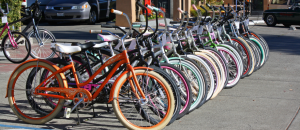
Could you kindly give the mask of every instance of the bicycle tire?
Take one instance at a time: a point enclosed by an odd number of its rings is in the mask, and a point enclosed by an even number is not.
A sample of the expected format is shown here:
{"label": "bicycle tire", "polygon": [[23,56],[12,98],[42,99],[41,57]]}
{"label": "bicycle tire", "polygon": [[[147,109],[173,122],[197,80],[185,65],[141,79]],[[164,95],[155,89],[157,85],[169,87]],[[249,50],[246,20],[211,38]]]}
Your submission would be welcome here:
{"label": "bicycle tire", "polygon": [[[124,88],[124,83],[132,77],[132,73],[130,72],[126,72],[120,76],[113,86],[115,86],[113,94],[114,99],[112,100],[112,104],[114,112],[118,119],[126,128],[131,129],[154,129],[152,130],[162,129],[168,124],[171,119],[173,115],[172,111],[173,112],[175,108],[174,96],[173,96],[171,87],[168,84],[160,75],[153,71],[141,70],[134,70],[134,73],[138,76],[146,76],[154,79],[162,88],[159,93],[161,95],[159,99],[165,99],[166,97],[167,103],[166,109],[164,109],[165,113],[164,117],[156,124],[152,124],[147,121],[142,121],[145,119],[136,119],[139,120],[139,124],[144,123],[146,123],[147,126],[142,127],[142,126],[136,124],[132,121],[134,117],[138,118],[140,118],[136,116],[141,116],[139,112],[134,116],[130,116],[130,118],[125,117],[125,112],[123,112],[123,108],[121,111],[121,107],[126,103],[118,103],[123,100],[120,97],[120,91],[123,92],[121,89]],[[149,97],[148,96],[146,101],[144,101],[140,100],[141,103],[137,102],[133,100],[134,104],[132,109],[135,109],[135,104],[140,105],[145,102],[147,103],[153,100]],[[147,95],[148,89],[146,93],[146,91],[144,91],[145,95]],[[152,116],[148,118],[154,118],[154,115],[150,115]],[[145,112],[145,109],[140,110]],[[156,116],[161,117],[161,114]],[[163,98],[162,95],[166,95]],[[151,103],[153,104],[151,105],[157,105],[155,104]],[[125,107],[128,109],[128,106]],[[161,100],[156,99],[159,101]],[[154,106],[157,107],[158,109],[158,106]],[[149,88],[148,86],[147,89]],[[131,114],[133,113],[132,111]]]}
{"label": "bicycle tire", "polygon": [[[172,118],[171,119],[168,124],[169,125],[173,123],[177,118],[178,120],[178,114],[179,116],[181,106],[180,93],[176,84],[173,78],[166,72],[160,68],[153,65],[150,65],[152,66],[148,66],[153,69],[154,69],[153,71],[159,74],[167,81],[171,88],[172,89],[175,101],[175,107]],[[158,122],[156,119],[154,122]],[[152,120],[151,122],[153,122]]]}
{"label": "bicycle tire", "polygon": [[[30,114],[30,116],[25,114],[24,112],[28,112],[28,111],[30,107],[26,107],[26,111],[21,112],[19,107],[17,105],[16,96],[14,91],[16,83],[19,78],[23,72],[30,68],[36,68],[37,66],[48,70],[53,73],[57,71],[59,68],[53,64],[51,65],[50,63],[38,60],[36,61],[32,61],[22,64],[16,68],[14,72],[12,74],[10,79],[8,83],[8,101],[13,111],[18,117],[20,119],[24,121],[25,122],[33,124],[43,124],[49,121],[55,117],[61,111],[64,104],[65,99],[57,99],[58,101],[56,106],[50,113],[45,115],[46,116],[40,115],[43,117],[37,117],[36,118],[37,114],[34,115]],[[63,87],[63,78],[60,76],[64,76],[61,74],[56,74],[55,77],[59,84],[59,87]],[[30,100],[35,100],[30,96],[29,98],[28,95],[24,98],[19,98],[21,99],[20,103],[21,102],[25,99]],[[32,93],[30,92],[25,92],[30,95]],[[24,84],[18,84],[21,85],[27,85],[26,84],[22,83]],[[21,97],[21,94],[17,95]],[[22,105],[26,104],[22,103]],[[35,117],[30,117],[33,116]]]}
{"label": "bicycle tire", "polygon": [[249,73],[253,66],[253,58],[252,60],[253,56],[252,52],[249,47],[249,46],[245,41],[240,39],[240,38],[231,37],[232,43],[233,41],[232,45],[235,46],[242,55],[243,59],[244,67],[245,68],[243,73],[241,77],[242,78],[247,77]]}
{"label": "bicycle tire", "polygon": [[[13,47],[9,39],[8,34],[4,36],[3,40],[2,41],[2,48],[4,55],[10,62],[15,63],[21,63],[27,60],[31,51],[31,45],[29,40],[23,33],[17,32],[11,32],[11,37],[15,39],[14,40],[18,45],[18,48]],[[22,51],[19,47],[22,47],[25,42],[25,49],[22,49]],[[17,57],[15,58],[11,57],[14,55]],[[20,39],[17,41],[15,41],[16,40],[15,38]],[[24,38],[24,39],[19,38],[21,37]],[[15,35],[19,35],[20,36],[15,36]],[[10,33],[9,31],[8,33]],[[21,41],[19,40],[21,39]],[[20,44],[22,45],[19,45]],[[10,51],[11,50],[13,51]],[[16,52],[17,51],[19,52]]]}
{"label": "bicycle tire", "polygon": [[[181,88],[183,87],[178,85],[179,87],[179,91],[184,99],[185,99],[185,101],[181,101],[182,108],[181,109],[178,116],[177,115],[177,119],[179,119],[188,113],[192,102],[191,97],[192,99],[191,92],[191,88],[189,84],[185,81],[188,81],[187,77],[176,67],[170,64],[166,63],[160,63],[162,69],[164,69],[164,71],[168,72],[167,70],[174,72],[178,77],[177,80],[182,80],[176,83],[177,84],[183,84],[184,88]],[[172,78],[174,79],[177,77],[171,73]],[[183,97],[184,96],[186,97]]]}
{"label": "bicycle tire", "polygon": [[[35,31],[33,30],[30,31],[27,36],[30,40],[30,37],[33,41],[33,43],[31,43],[32,48],[30,54],[31,57],[34,58],[44,59],[53,58],[55,53],[50,49],[51,47],[51,43],[55,42],[56,40],[55,36],[48,30],[46,29],[40,28],[39,27],[38,32],[42,32],[43,35],[39,34],[39,35],[41,38],[43,44],[42,46],[37,43],[37,36],[35,36]],[[50,37],[51,39],[52,40],[47,43],[45,42],[47,42]],[[38,52],[43,53],[41,54],[41,55],[36,52],[38,51],[35,50],[39,50]],[[46,37],[45,34],[50,36],[49,37],[49,38]],[[42,55],[42,54],[46,54],[44,55]],[[51,53],[46,53],[49,52]]]}

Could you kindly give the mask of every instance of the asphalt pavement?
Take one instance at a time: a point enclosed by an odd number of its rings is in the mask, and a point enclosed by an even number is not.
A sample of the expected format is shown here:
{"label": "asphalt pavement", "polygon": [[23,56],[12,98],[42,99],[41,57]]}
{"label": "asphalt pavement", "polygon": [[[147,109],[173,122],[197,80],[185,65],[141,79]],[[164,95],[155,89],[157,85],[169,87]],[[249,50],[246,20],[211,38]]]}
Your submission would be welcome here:
{"label": "asphalt pavement", "polygon": [[[259,70],[250,76],[240,80],[237,86],[231,89],[225,89],[214,99],[209,101],[201,107],[165,128],[167,130],[239,130],[300,130],[300,115],[297,115],[300,105],[300,72],[300,27],[296,26],[298,30],[293,31],[280,25],[273,27],[267,27],[264,23],[259,25],[251,26],[250,29],[263,36],[269,45],[270,49],[270,57],[266,64]],[[112,129],[125,129],[115,116],[113,112],[107,112],[106,108],[106,104],[102,104],[96,106],[97,117],[92,118],[92,110],[80,111],[80,116],[81,124],[76,126],[77,118],[75,113],[68,119],[62,118],[58,119],[54,119],[43,125],[33,125],[25,123],[14,115],[8,104],[8,100],[4,97],[6,93],[6,88],[9,77],[13,70],[17,65],[10,63],[2,58],[0,61],[0,87],[2,88],[0,100],[0,129],[99,129],[103,130]],[[58,41],[67,41],[84,42],[88,40],[97,41],[97,34],[89,34],[89,29],[101,29],[99,24],[95,25],[87,25],[75,23],[72,24],[64,23],[56,26],[48,26],[48,24],[41,24],[40,27],[50,30],[55,36]],[[120,33],[116,30],[108,29],[114,33]]]}

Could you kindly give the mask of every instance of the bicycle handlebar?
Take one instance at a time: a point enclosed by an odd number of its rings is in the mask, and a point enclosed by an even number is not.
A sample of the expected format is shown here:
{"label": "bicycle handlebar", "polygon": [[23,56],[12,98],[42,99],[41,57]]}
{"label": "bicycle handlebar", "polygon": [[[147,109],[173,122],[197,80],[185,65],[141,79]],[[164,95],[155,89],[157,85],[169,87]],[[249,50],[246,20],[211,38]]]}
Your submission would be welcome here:
{"label": "bicycle handlebar", "polygon": [[7,11],[7,13],[4,13],[1,7],[1,3],[0,6],[0,11],[1,11],[3,15],[5,15],[9,14],[9,10],[8,3],[6,3]]}

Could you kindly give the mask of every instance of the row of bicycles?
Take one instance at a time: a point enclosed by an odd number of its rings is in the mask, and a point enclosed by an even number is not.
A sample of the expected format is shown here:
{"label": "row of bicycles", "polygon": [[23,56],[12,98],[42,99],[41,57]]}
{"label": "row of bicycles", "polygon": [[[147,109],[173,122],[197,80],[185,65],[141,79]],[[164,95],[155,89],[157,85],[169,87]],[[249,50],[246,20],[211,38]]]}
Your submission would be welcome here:
{"label": "row of bicycles", "polygon": [[[156,16],[156,28],[148,27],[148,17],[146,17],[146,25],[132,25],[127,15],[121,11],[112,9],[111,12],[126,17],[129,24],[129,28],[107,25],[103,25],[102,27],[119,29],[123,34],[120,36],[106,30],[90,30],[90,33],[96,33],[99,41],[95,42],[88,41],[84,43],[55,41],[51,45],[51,49],[60,57],[56,58],[27,60],[18,66],[11,75],[7,87],[7,97],[11,108],[18,118],[28,123],[35,124],[43,124],[54,118],[69,118],[71,113],[76,112],[79,119],[79,111],[93,110],[95,116],[94,103],[106,104],[109,112],[108,103],[112,104],[113,112],[121,123],[128,129],[161,129],[200,107],[208,101],[215,98],[225,88],[231,88],[238,84],[240,79],[249,76],[262,67],[267,61],[269,53],[268,45],[262,37],[249,29],[248,24],[249,23],[246,8],[235,10],[229,6],[225,8],[206,5],[212,12],[212,17],[207,18],[208,11],[204,6],[200,7],[206,11],[206,15],[202,17],[201,10],[192,5],[197,12],[198,16],[190,19],[188,12],[177,9],[182,15],[182,19],[178,22],[173,21],[168,25],[165,17],[165,23],[158,23],[158,13],[165,13],[158,8],[148,5],[146,7],[137,0],[136,5],[146,10],[151,9]],[[219,15],[214,14],[218,11]],[[246,2],[242,2],[246,6]]]}

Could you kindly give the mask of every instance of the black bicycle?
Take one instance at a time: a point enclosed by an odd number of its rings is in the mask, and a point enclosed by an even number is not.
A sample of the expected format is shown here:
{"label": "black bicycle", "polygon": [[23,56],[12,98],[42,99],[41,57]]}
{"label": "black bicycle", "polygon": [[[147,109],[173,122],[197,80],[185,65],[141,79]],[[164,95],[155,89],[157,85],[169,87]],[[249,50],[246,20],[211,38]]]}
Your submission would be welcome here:
{"label": "black bicycle", "polygon": [[[28,19],[32,19],[22,31],[22,33],[26,34],[26,33],[31,27],[33,28],[27,35],[27,36],[31,43],[31,49],[30,56],[33,58],[37,58],[44,59],[51,58],[54,56],[55,52],[54,52],[50,49],[51,47],[51,43],[54,43],[56,40],[55,36],[48,30],[43,28],[40,28],[37,26],[42,17],[41,12],[41,11],[39,8],[39,4],[38,0],[36,0],[34,4],[29,7],[25,8],[24,9],[24,10],[28,9],[29,11],[29,15],[25,15],[21,20],[17,21],[16,22],[28,20]],[[10,24],[14,24],[15,22],[12,22],[14,23],[10,23]]]}

